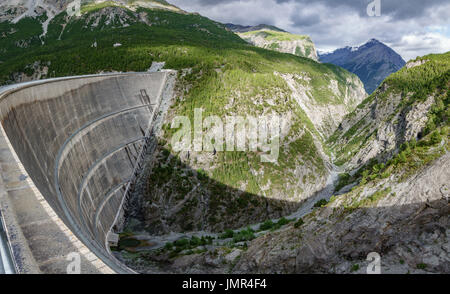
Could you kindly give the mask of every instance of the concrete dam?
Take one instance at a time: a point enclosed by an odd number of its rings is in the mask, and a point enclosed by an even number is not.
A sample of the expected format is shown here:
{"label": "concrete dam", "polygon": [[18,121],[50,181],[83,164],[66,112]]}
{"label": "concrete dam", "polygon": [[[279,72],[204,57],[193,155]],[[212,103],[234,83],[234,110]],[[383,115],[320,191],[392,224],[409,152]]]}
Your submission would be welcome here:
{"label": "concrete dam", "polygon": [[113,226],[123,217],[123,205],[127,194],[141,168],[144,151],[152,135],[165,114],[173,93],[173,85],[177,74],[172,71],[160,72],[109,74],[74,77],[37,81],[0,88],[0,165],[1,169],[0,196],[1,219],[7,246],[10,253],[10,266],[16,273],[66,273],[72,269],[76,272],[78,261],[80,273],[134,273],[122,264],[111,254],[108,244],[118,237],[112,231]]}

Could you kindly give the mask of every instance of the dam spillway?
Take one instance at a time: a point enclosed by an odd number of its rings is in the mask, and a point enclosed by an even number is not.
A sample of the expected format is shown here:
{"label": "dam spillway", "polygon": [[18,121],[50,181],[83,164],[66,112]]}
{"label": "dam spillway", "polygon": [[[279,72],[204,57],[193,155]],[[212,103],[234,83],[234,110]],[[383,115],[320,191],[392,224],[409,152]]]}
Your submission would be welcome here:
{"label": "dam spillway", "polygon": [[172,96],[174,71],[163,72],[111,74],[64,78],[33,82],[0,89],[0,116],[1,122],[0,145],[0,160],[2,176],[0,184],[0,205],[16,269],[19,273],[65,273],[72,253],[81,255],[81,273],[128,273],[132,272],[113,257],[110,252],[107,239],[120,214],[126,192],[133,180],[142,157],[143,150],[158,117],[164,114],[167,105]]}

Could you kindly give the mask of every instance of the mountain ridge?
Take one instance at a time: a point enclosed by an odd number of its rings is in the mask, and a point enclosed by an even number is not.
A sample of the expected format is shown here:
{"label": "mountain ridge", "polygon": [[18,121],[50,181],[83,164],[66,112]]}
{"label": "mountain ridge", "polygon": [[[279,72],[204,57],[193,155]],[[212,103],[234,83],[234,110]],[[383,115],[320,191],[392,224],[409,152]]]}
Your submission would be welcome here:
{"label": "mountain ridge", "polygon": [[[74,1],[72,0],[3,0],[0,4],[0,22],[5,21],[9,21],[16,23],[24,17],[40,17],[46,14],[46,21],[50,22],[53,17],[67,9]],[[90,6],[112,6],[114,5],[126,7],[133,9],[140,7],[158,9],[163,9],[178,12],[186,13],[186,12],[164,0],[80,0],[81,7]]]}
{"label": "mountain ridge", "polygon": [[225,27],[237,33],[243,33],[253,31],[258,31],[263,29],[267,29],[275,31],[283,32],[287,32],[286,31],[275,26],[265,24],[261,24],[254,26],[245,26],[237,24],[227,23],[226,22]]}
{"label": "mountain ridge", "polygon": [[369,41],[360,46],[354,47],[346,47],[337,49],[332,52],[318,55],[321,62],[334,64],[342,67],[358,75],[365,85],[366,90],[370,95],[377,88],[386,77],[402,68],[406,63],[401,56],[392,49],[383,43],[375,39],[370,39]]}
{"label": "mountain ridge", "polygon": [[318,61],[317,51],[313,42],[309,36],[303,35],[293,34],[271,25],[262,24],[255,26],[246,26],[231,24],[229,23],[224,26],[234,32],[247,42],[255,46],[266,49],[277,51],[283,53],[287,53],[303,57],[309,58],[313,60]]}

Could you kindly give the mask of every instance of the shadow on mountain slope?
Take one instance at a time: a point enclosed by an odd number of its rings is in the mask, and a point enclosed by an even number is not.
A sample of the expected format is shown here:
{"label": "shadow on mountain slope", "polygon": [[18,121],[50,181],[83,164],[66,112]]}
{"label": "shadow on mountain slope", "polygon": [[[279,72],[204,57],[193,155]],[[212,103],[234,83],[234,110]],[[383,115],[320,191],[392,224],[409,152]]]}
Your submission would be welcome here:
{"label": "shadow on mountain slope", "polygon": [[[126,216],[128,220],[128,229],[134,231],[146,231],[151,234],[165,234],[171,232],[207,231],[214,232],[221,232],[227,229],[237,229],[248,225],[286,216],[298,210],[305,201],[299,202],[280,199],[272,199],[226,185],[211,178],[202,170],[193,169],[178,158],[162,147],[158,147],[157,156],[162,155],[163,159],[153,160],[151,167],[147,167],[145,173],[138,184],[135,192],[128,202]],[[310,199],[333,191],[333,183],[327,183],[328,185],[314,194]],[[279,198],[285,197],[280,190]]]}
{"label": "shadow on mountain slope", "polygon": [[[422,169],[404,181],[397,182],[387,179],[383,182],[365,186],[338,197],[326,207],[318,208],[303,218],[303,222],[294,222],[284,226],[280,230],[266,233],[247,243],[244,247],[230,244],[231,248],[208,247],[185,254],[172,255],[168,252],[150,251],[139,253],[139,262],[128,260],[127,264],[140,272],[149,273],[159,272],[170,273],[347,273],[355,272],[364,274],[369,263],[366,259],[369,253],[376,252],[381,256],[381,267],[383,273],[450,273],[449,220],[450,211],[448,182],[450,182],[449,155],[448,153]],[[287,201],[276,201],[276,205],[293,205]],[[235,254],[234,258],[229,257],[231,253]],[[263,215],[270,217],[268,211]],[[257,199],[262,197],[251,195]],[[186,217],[185,221],[192,220]]]}

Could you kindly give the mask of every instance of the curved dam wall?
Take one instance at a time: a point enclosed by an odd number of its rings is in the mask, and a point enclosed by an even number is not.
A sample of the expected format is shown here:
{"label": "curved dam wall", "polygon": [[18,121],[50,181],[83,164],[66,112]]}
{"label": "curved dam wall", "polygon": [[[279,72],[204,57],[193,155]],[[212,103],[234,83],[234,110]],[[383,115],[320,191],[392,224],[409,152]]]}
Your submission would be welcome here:
{"label": "curved dam wall", "polygon": [[[119,218],[124,198],[138,171],[144,148],[151,133],[153,123],[161,112],[160,107],[163,99],[171,99],[171,87],[167,80],[173,77],[173,72],[117,74],[60,79],[23,85],[0,93],[0,117],[4,133],[26,173],[17,176],[28,177],[57,216],[78,239],[113,272],[125,273],[132,272],[115,259],[110,253],[107,239],[111,228]],[[47,263],[36,261],[40,270],[45,272],[44,267],[38,265]],[[49,236],[48,243],[57,242]],[[62,263],[60,269],[65,269]],[[13,196],[11,201],[17,200]],[[25,236],[29,240],[34,238]]]}

